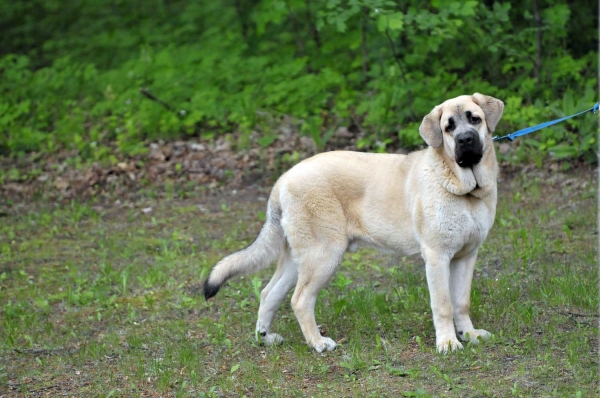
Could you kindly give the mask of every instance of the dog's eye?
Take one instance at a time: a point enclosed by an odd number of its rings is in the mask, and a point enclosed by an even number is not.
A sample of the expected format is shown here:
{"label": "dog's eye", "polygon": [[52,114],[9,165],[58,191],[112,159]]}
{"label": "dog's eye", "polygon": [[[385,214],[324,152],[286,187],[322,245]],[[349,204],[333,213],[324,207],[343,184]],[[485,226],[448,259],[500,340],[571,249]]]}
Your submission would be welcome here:
{"label": "dog's eye", "polygon": [[473,116],[471,112],[467,110],[466,115],[466,116],[470,124],[478,124],[481,122],[481,118],[477,117],[478,116]]}
{"label": "dog's eye", "polygon": [[451,117],[448,121],[448,124],[445,129],[446,132],[450,132],[454,131],[455,127],[454,121]]}

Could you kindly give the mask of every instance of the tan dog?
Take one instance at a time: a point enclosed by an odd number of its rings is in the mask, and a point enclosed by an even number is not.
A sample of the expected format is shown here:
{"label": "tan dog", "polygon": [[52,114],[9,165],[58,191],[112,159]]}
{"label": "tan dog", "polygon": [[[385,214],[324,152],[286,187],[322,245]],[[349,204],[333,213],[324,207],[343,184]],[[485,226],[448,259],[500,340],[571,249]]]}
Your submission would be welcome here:
{"label": "tan dog", "polygon": [[471,283],[478,250],[494,221],[497,198],[496,182],[498,167],[491,135],[501,117],[504,105],[500,100],[477,93],[472,96],[460,96],[435,107],[423,120],[419,132],[430,147],[407,155],[358,153],[345,151],[322,153],[299,163],[281,177],[274,186],[267,207],[267,219],[258,237],[249,247],[226,257],[213,268],[204,286],[205,298],[211,298],[229,278],[262,270],[278,259],[275,274],[262,292],[256,331],[257,338],[268,344],[282,342],[282,337],[270,331],[274,315],[288,292],[295,286],[291,303],[307,342],[315,351],[332,350],[337,346],[331,338],[321,336],[313,313],[318,294],[330,281],[342,259],[344,252],[362,246],[374,247],[406,255],[421,253],[425,263],[438,351],[442,352],[462,348],[455,331],[462,340],[475,342],[489,337],[491,333],[474,327],[469,316]]}

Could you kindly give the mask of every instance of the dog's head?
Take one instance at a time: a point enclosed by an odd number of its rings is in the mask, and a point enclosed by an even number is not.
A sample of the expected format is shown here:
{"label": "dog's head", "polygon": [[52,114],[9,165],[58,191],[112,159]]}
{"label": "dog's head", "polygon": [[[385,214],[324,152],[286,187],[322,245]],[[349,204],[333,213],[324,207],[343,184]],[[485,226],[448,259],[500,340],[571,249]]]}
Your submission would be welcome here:
{"label": "dog's head", "polygon": [[448,100],[434,108],[431,113],[425,116],[419,129],[421,135],[428,145],[434,148],[439,148],[443,145],[446,153],[461,167],[471,167],[479,162],[484,154],[492,145],[491,135],[494,131],[502,115],[504,106],[503,102],[495,98],[476,93],[471,96],[461,96]]}

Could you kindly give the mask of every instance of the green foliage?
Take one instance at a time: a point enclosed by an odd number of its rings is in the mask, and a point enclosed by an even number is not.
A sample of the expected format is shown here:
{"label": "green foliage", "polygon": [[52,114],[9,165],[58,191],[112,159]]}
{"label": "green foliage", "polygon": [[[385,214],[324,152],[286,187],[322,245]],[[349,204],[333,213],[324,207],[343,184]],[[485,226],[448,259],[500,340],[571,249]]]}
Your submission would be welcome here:
{"label": "green foliage", "polygon": [[[361,147],[383,150],[392,139],[409,148],[422,144],[416,128],[420,120],[436,104],[455,95],[481,92],[506,100],[506,115],[498,130],[506,133],[557,116],[585,109],[595,102],[597,59],[596,48],[597,4],[588,0],[575,3],[559,0],[545,2],[443,1],[329,0],[315,3],[308,0],[256,0],[231,4],[218,1],[155,0],[143,3],[121,0],[98,0],[9,2],[0,0],[0,21],[4,28],[0,43],[0,152],[12,154],[33,151],[53,152],[62,148],[75,149],[83,159],[98,160],[108,155],[107,146],[115,146],[127,155],[144,151],[143,140],[191,136],[211,138],[222,133],[259,131],[261,146],[269,146],[276,138],[271,129],[261,125],[259,114],[276,119],[283,113],[302,122],[301,133],[313,138],[318,150],[323,150],[335,127],[359,123],[364,134]],[[595,162],[596,135],[595,118],[588,117],[549,129],[521,144],[519,155],[576,157]]]}

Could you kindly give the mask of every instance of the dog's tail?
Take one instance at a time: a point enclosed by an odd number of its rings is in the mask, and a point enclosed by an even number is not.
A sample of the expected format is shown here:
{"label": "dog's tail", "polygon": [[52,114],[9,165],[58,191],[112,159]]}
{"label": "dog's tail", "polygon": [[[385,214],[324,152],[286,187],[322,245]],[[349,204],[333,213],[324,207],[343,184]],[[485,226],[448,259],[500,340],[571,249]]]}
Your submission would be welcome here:
{"label": "dog's tail", "polygon": [[242,250],[225,257],[214,266],[204,284],[204,295],[206,299],[213,297],[225,282],[233,277],[257,272],[267,267],[277,259],[284,250],[285,242],[285,235],[280,223],[281,219],[281,207],[275,190],[269,200],[267,208],[266,221],[261,230],[258,236],[252,244]]}

